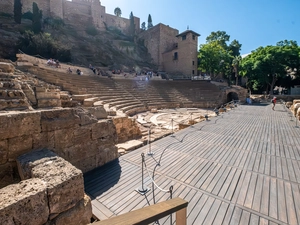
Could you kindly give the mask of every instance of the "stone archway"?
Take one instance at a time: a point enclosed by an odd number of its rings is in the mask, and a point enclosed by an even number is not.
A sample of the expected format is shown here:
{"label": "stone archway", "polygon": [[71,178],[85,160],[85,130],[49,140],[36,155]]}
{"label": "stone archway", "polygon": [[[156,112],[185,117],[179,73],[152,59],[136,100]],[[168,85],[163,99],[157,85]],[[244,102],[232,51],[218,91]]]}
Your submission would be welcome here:
{"label": "stone archway", "polygon": [[227,95],[227,102],[229,102],[233,100],[239,100],[239,97],[237,93],[235,92],[229,92]]}

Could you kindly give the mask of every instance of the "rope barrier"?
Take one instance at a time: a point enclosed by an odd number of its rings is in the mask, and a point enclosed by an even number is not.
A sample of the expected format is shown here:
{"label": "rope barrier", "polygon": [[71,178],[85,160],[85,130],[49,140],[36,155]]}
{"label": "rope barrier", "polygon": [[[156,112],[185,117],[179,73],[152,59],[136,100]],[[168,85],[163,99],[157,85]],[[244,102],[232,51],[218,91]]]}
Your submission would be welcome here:
{"label": "rope barrier", "polygon": [[[154,205],[156,201],[155,198],[154,186],[155,187],[159,190],[166,193],[170,193],[170,197],[172,200],[173,194],[173,186],[170,186],[169,190],[164,189],[159,186],[155,181],[155,172],[157,168],[157,167],[161,165],[161,161],[164,154],[167,149],[174,144],[178,143],[179,142],[174,142],[165,147],[160,155],[158,162],[153,156],[154,153],[152,153],[150,144],[151,140],[151,127],[150,125],[148,132],[148,137],[149,151],[150,155],[154,161],[156,163],[151,176],[151,174],[144,159],[144,153],[141,154],[142,158],[142,191],[146,191],[144,189],[144,174],[143,176],[144,170],[144,166],[152,184],[153,193],[152,191],[153,197],[153,199]],[[174,133],[174,128],[173,130],[174,121],[178,123],[181,123],[176,121],[172,118],[170,122],[166,125],[170,124],[171,122],[172,134],[173,135]],[[184,135],[181,140],[177,140],[182,143],[183,141],[191,132]],[[196,129],[195,131],[200,131],[208,124],[204,124],[200,129]],[[191,113],[187,120],[191,119],[192,121],[192,113]],[[215,125],[219,119],[218,117],[215,121]],[[172,217],[171,215],[170,219],[171,225],[172,223]],[[149,201],[145,195],[148,205]],[[158,221],[155,222],[158,224]]]}

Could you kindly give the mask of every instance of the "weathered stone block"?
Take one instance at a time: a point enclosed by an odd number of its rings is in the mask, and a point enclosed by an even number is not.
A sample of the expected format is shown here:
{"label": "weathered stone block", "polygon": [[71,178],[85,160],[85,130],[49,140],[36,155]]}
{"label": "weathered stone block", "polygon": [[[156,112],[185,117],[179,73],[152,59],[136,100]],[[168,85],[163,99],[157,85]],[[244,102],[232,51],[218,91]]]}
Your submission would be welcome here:
{"label": "weathered stone block", "polygon": [[44,149],[42,148],[47,148],[51,150],[54,149],[55,145],[55,133],[54,131],[51,131],[47,132],[43,132],[36,134],[34,134],[32,135],[33,143],[32,149],[35,150]]}
{"label": "weathered stone block", "polygon": [[92,104],[100,99],[97,97],[93,97],[95,98],[88,98],[83,100],[83,106],[88,107],[90,107],[94,105]]}
{"label": "weathered stone block", "polygon": [[104,139],[110,136],[113,142],[115,142],[111,144],[116,144],[117,142],[117,137],[116,128],[112,120],[101,120],[96,123],[92,125],[92,138],[93,140],[101,138]]}
{"label": "weathered stone block", "polygon": [[[47,192],[51,217],[55,217],[60,213],[69,209],[75,206],[84,196],[84,192],[83,175],[81,171],[62,158],[57,156],[52,158],[52,152],[47,153],[48,150],[39,150],[41,151],[32,152],[24,155],[18,158],[18,167],[24,175],[31,171],[30,173],[32,178],[39,178],[46,182],[47,186]],[[45,154],[47,159],[43,159]]]}
{"label": "weathered stone block", "polygon": [[30,134],[39,133],[41,130],[40,122],[41,120],[41,113],[39,112],[11,112],[9,113],[0,115],[0,140],[3,139],[11,138]]}
{"label": "weathered stone block", "polygon": [[88,224],[91,222],[92,212],[91,200],[90,199],[86,194],[85,197],[80,201],[76,204],[76,206],[67,211],[62,213],[52,221],[56,225],[64,225],[69,224],[84,225]]}
{"label": "weathered stone block", "polygon": [[80,123],[80,119],[73,109],[69,108],[64,108],[66,109],[57,109],[47,110],[41,111],[41,123],[42,131],[44,132],[57,130],[69,128],[72,128]]}
{"label": "weathered stone block", "polygon": [[15,70],[14,64],[13,66],[11,63],[0,62],[0,69],[2,72],[13,73]]}
{"label": "weathered stone block", "polygon": [[36,178],[32,179],[26,180],[16,184],[10,185],[4,188],[0,189],[0,224],[7,224],[32,225],[43,224],[47,222],[49,214],[48,204],[46,190],[46,183],[39,179]]}
{"label": "weathered stone block", "polygon": [[63,129],[59,130],[55,130],[54,132],[55,136],[55,141],[54,146],[55,144],[55,149],[59,150],[63,150],[63,149],[71,146],[74,145],[72,142],[74,138],[74,129]]}
{"label": "weathered stone block", "polygon": [[30,135],[23,135],[25,136],[21,136],[8,139],[8,157],[9,161],[15,161],[17,157],[32,150],[32,136]]}
{"label": "weathered stone block", "polygon": [[60,99],[60,93],[58,92],[36,92],[36,98],[39,99]]}
{"label": "weathered stone block", "polygon": [[8,160],[8,141],[6,140],[0,140],[0,164],[3,164],[7,162]]}
{"label": "weathered stone block", "polygon": [[72,144],[73,142],[73,145],[80,145],[84,143],[90,142],[91,140],[91,126],[79,126],[81,127],[77,127],[77,129],[74,129]]}
{"label": "weathered stone block", "polygon": [[86,108],[88,111],[98,119],[106,119],[108,115],[106,111],[103,106],[103,105],[101,106]]}
{"label": "weathered stone block", "polygon": [[61,101],[62,100],[58,99],[54,98],[56,99],[38,99],[37,101],[39,109],[40,108],[56,107],[61,107]]}
{"label": "weathered stone block", "polygon": [[82,126],[90,124],[96,123],[98,122],[97,118],[86,110],[82,108],[77,108],[75,109],[74,109],[76,113],[79,117],[80,119],[80,125]]}
{"label": "weathered stone block", "polygon": [[19,174],[22,180],[28,179],[32,178],[32,173],[31,173],[33,168],[40,164],[43,164],[48,162],[52,162],[52,161],[57,159],[57,155],[53,152],[46,149],[42,149],[42,150],[30,152],[30,153],[22,155],[17,158],[17,163]]}
{"label": "weathered stone block", "polygon": [[22,66],[20,67],[24,66],[28,66],[32,67],[34,65],[32,63],[28,62],[17,62],[17,66]]}

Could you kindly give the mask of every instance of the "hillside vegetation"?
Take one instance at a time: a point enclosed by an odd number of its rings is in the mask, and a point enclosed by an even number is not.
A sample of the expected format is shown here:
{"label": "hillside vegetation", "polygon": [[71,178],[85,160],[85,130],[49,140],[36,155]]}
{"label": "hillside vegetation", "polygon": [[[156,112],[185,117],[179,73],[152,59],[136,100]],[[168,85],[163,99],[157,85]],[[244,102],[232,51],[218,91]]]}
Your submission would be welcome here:
{"label": "hillside vegetation", "polygon": [[[94,26],[84,27],[73,26],[70,24],[65,24],[62,22],[44,20],[43,25],[43,32],[39,34],[30,33],[32,25],[32,20],[23,18],[21,24],[16,24],[12,16],[2,14],[0,17],[0,34],[2,38],[0,40],[0,58],[15,60],[15,55],[19,49],[28,54],[33,55],[39,55],[46,58],[52,57],[75,64],[87,66],[90,64],[97,67],[108,67],[112,69],[116,69],[131,70],[133,67],[140,68],[146,67],[155,68],[151,63],[151,58],[143,44],[135,42],[129,37],[123,34],[116,28],[109,27],[104,31],[98,31]],[[70,54],[66,57],[59,57],[65,53]],[[30,43],[35,41],[35,44]]]}

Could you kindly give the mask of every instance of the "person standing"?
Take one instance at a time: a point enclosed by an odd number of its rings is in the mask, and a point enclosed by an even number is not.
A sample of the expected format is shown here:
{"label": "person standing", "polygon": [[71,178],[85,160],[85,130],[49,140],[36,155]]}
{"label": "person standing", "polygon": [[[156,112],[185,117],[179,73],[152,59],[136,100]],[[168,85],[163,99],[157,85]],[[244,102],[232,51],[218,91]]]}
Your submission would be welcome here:
{"label": "person standing", "polygon": [[273,105],[272,110],[276,110],[273,108],[275,108],[276,102],[276,97],[273,97],[272,101]]}

